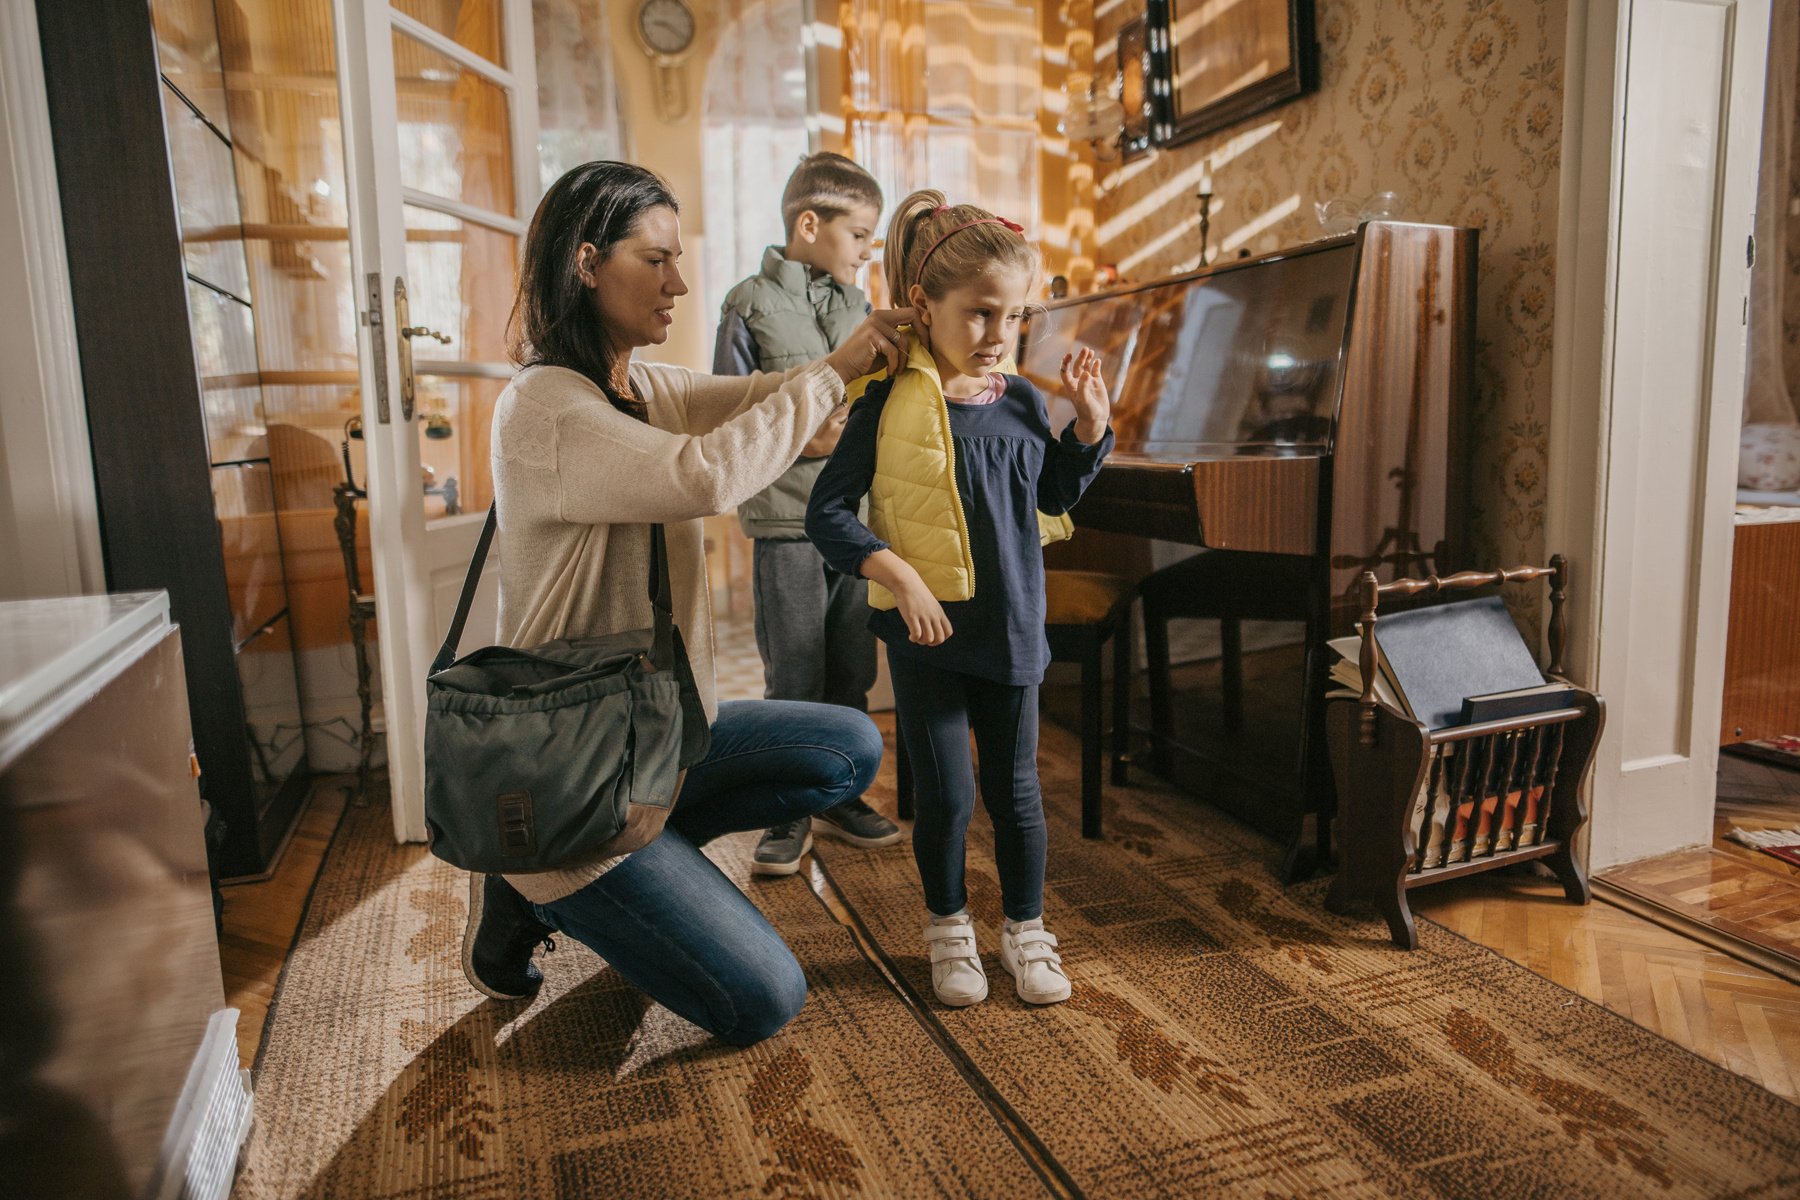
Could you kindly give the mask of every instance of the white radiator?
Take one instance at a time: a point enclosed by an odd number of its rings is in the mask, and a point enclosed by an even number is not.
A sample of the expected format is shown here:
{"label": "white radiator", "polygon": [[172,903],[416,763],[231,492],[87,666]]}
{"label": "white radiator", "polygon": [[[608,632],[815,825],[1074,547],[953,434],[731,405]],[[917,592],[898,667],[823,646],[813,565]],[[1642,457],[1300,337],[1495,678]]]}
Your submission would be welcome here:
{"label": "white radiator", "polygon": [[203,1042],[191,1066],[163,1143],[154,1183],[146,1194],[160,1200],[224,1200],[231,1189],[240,1151],[251,1127],[252,1099],[250,1072],[240,1069],[236,1032],[239,1011],[227,1007],[212,1014]]}

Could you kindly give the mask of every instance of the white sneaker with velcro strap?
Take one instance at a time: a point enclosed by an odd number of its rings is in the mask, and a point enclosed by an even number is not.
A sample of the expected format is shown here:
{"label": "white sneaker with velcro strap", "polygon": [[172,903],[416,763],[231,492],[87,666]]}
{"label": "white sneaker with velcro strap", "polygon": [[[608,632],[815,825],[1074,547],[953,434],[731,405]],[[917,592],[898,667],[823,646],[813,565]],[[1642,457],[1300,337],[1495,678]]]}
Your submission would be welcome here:
{"label": "white sneaker with velcro strap", "polygon": [[1055,935],[1047,932],[1040,918],[1014,924],[1009,921],[1002,926],[1000,962],[1014,978],[1017,993],[1021,1000],[1031,1004],[1051,1004],[1067,1000],[1071,994],[1071,983],[1063,969]]}
{"label": "white sneaker with velcro strap", "polygon": [[968,1006],[984,1000],[988,994],[988,981],[981,963],[975,939],[975,928],[971,917],[964,911],[949,918],[938,918],[924,928],[924,934],[931,960],[933,988],[939,1000],[946,1005],[954,1007]]}

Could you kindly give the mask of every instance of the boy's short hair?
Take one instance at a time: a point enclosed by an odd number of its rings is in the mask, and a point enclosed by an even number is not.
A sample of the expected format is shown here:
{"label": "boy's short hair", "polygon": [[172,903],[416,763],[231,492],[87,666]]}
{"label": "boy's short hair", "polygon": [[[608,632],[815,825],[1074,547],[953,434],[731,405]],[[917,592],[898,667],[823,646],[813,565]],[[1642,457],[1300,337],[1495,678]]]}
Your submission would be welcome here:
{"label": "boy's short hair", "polygon": [[810,210],[826,221],[845,215],[858,206],[868,206],[879,214],[883,201],[880,186],[868,172],[848,157],[832,152],[818,152],[803,157],[786,184],[782,197],[782,212],[785,234],[791,238],[800,214]]}

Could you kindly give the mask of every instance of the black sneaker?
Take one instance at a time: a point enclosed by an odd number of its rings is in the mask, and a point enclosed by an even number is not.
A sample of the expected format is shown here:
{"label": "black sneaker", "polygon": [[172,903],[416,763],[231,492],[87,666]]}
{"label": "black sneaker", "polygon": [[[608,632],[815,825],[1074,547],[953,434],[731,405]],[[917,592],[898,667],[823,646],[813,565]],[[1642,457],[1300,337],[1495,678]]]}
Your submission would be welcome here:
{"label": "black sneaker", "polygon": [[756,848],[751,866],[752,875],[785,876],[798,872],[800,859],[812,848],[811,818],[802,818],[796,821],[784,823],[771,828],[761,838]]}
{"label": "black sneaker", "polygon": [[817,814],[820,834],[864,848],[874,848],[890,845],[902,839],[903,832],[897,824],[875,810],[860,798],[854,798]]}
{"label": "black sneaker", "polygon": [[538,943],[550,944],[552,929],[536,919],[526,900],[499,875],[471,874],[470,881],[469,913],[462,945],[462,965],[468,981],[481,993],[498,1000],[518,1000],[534,994],[542,982],[542,973],[530,959]]}

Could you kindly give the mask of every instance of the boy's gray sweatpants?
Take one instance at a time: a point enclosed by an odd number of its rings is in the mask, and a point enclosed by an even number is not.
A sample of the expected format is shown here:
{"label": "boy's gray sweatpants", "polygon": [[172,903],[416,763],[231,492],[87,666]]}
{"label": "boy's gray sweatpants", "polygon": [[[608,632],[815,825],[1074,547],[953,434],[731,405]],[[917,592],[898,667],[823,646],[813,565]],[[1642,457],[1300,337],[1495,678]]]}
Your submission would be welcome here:
{"label": "boy's gray sweatpants", "polygon": [[831,703],[866,711],[868,696],[877,674],[875,637],[868,629],[867,581],[831,570],[810,541],[757,538],[753,543],[753,580],[756,641],[765,672],[765,698]]}

